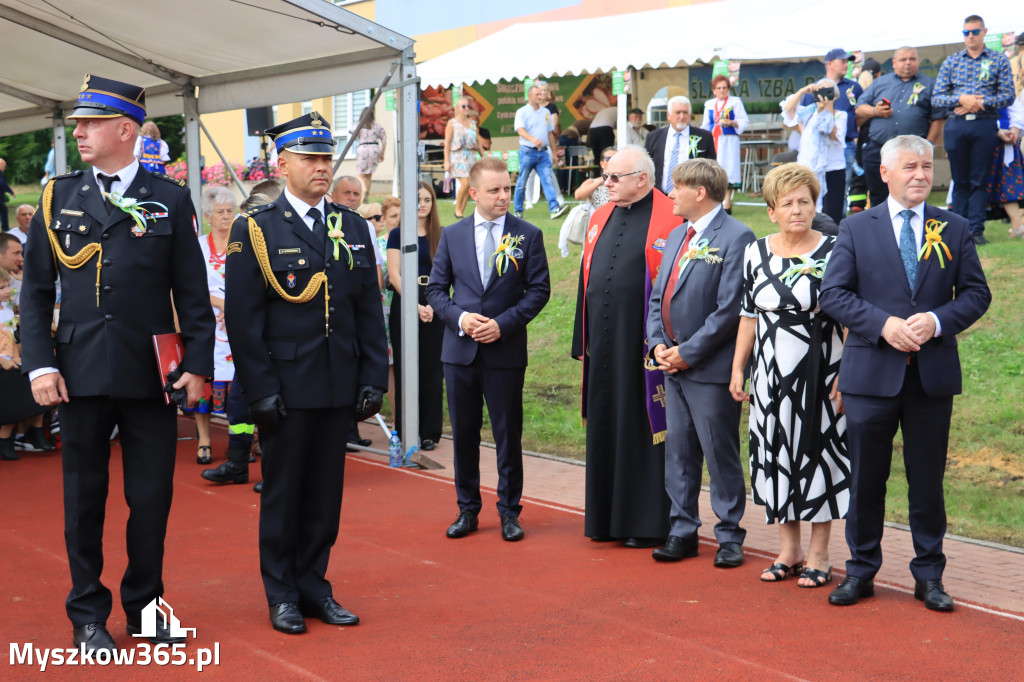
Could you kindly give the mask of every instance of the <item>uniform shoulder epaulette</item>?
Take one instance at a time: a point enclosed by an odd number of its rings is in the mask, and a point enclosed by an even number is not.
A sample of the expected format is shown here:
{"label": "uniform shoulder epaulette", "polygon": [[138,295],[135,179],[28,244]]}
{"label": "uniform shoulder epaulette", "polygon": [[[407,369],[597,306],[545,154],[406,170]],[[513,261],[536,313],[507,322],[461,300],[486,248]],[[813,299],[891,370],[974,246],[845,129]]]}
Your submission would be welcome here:
{"label": "uniform shoulder epaulette", "polygon": [[157,172],[153,172],[152,176],[170,182],[182,187],[186,187],[186,182],[182,180],[179,180],[162,173]]}
{"label": "uniform shoulder epaulette", "polygon": [[66,173],[59,175],[55,176],[50,180],[54,181],[69,178],[82,176],[83,172],[80,168],[76,170],[72,170]]}
{"label": "uniform shoulder epaulette", "polygon": [[271,203],[255,206],[249,211],[240,215],[245,218],[252,217],[260,213],[270,209],[274,208],[276,202],[269,202]]}
{"label": "uniform shoulder epaulette", "polygon": [[328,202],[331,209],[344,212],[348,212],[360,217],[358,213],[354,210],[345,205],[340,204],[333,202]]}

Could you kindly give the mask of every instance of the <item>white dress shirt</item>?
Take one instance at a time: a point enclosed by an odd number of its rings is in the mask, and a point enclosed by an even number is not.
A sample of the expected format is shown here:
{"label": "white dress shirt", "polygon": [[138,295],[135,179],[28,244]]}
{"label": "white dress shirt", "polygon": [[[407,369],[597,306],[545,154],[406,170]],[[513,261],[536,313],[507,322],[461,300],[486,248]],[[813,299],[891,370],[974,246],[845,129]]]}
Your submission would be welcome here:
{"label": "white dress shirt", "polygon": [[[474,211],[474,238],[478,272],[484,271],[485,263],[490,266],[490,258],[492,254],[485,253],[484,244],[488,227],[484,223],[491,222],[490,229],[496,247],[500,241],[504,230],[506,215],[503,215],[490,222],[477,211]],[[465,311],[460,314],[458,321],[460,336],[465,336],[462,325],[463,319],[467,312]],[[486,286],[487,282],[482,279],[482,285]]]}
{"label": "white dress shirt", "polygon": [[312,217],[307,214],[311,208],[318,208],[326,227],[326,202],[324,198],[320,199],[319,203],[315,206],[308,204],[303,200],[292,194],[286,186],[283,192],[283,195],[296,212],[302,219],[306,226],[312,231],[314,222]]}

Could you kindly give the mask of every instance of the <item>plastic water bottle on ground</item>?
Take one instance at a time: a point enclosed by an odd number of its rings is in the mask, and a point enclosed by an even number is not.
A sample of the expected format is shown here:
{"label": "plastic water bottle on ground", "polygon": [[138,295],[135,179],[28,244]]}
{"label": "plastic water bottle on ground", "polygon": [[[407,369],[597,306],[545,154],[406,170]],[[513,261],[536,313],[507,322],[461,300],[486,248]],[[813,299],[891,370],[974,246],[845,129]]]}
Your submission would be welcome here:
{"label": "plastic water bottle on ground", "polygon": [[397,430],[393,430],[389,442],[389,465],[392,467],[402,467],[403,461],[402,445],[398,435]]}

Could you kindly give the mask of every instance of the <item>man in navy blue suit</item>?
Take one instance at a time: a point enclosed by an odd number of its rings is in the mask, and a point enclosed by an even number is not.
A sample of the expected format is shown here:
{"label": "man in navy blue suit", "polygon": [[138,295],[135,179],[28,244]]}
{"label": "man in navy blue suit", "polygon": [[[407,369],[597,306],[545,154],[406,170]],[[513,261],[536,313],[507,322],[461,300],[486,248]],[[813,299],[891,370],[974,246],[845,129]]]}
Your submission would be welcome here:
{"label": "man in navy blue suit", "polygon": [[462,538],[478,528],[478,515],[482,505],[480,492],[479,451],[483,403],[486,399],[496,445],[499,478],[497,503],[504,541],[522,540],[523,532],[519,519],[523,481],[521,436],[523,423],[522,392],[527,361],[527,324],[543,309],[550,296],[550,281],[542,232],[536,227],[507,213],[513,190],[505,163],[494,157],[483,157],[469,170],[470,196],[478,205],[473,215],[443,229],[426,290],[427,300],[446,325],[442,354],[454,443],[454,464],[459,514],[446,533],[449,538]]}
{"label": "man in navy blue suit", "polygon": [[902,430],[904,459],[909,487],[909,518],[916,556],[909,564],[916,583],[914,596],[934,611],[951,611],[954,605],[941,580],[946,561],[941,547],[946,529],[943,487],[953,396],[963,391],[956,336],[977,321],[986,311],[992,298],[965,218],[925,204],[932,187],[933,146],[921,137],[906,135],[892,138],[881,149],[881,176],[891,192],[886,203],[844,219],[822,284],[821,309],[848,329],[839,381],[846,417],[852,468],[851,497],[845,533],[851,553],[845,580],[828,597],[831,604],[848,606],[873,595],[873,578],[880,567],[886,484],[891,465],[892,441],[898,427]]}

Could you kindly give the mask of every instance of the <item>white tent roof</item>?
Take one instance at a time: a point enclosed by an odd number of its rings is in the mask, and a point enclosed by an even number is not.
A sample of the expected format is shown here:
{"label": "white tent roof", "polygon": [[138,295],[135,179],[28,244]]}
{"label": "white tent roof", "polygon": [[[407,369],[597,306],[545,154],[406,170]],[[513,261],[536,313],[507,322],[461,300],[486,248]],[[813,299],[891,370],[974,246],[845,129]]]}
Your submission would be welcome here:
{"label": "white tent roof", "polygon": [[992,32],[1020,30],[1024,27],[1006,24],[1023,20],[1015,4],[1000,0],[973,0],[969,3],[938,0],[926,4],[885,0],[866,0],[842,3],[835,0],[790,0],[781,4],[759,0],[724,0],[673,8],[588,19],[517,24],[419,65],[417,71],[426,87],[542,76],[550,77],[650,67],[671,67],[710,62],[715,57],[744,60],[780,60],[823,57],[828,50],[837,47],[868,52],[886,51],[905,45],[921,47],[961,42],[962,19],[969,13],[981,14]]}
{"label": "white tent roof", "polygon": [[182,86],[198,86],[200,113],[263,106],[376,87],[412,40],[323,0],[181,0],[173,2],[98,0],[0,0],[0,33],[4,56],[0,80],[0,136],[49,127],[54,108],[71,109],[87,72],[147,87],[147,114],[154,117],[182,113]]}

